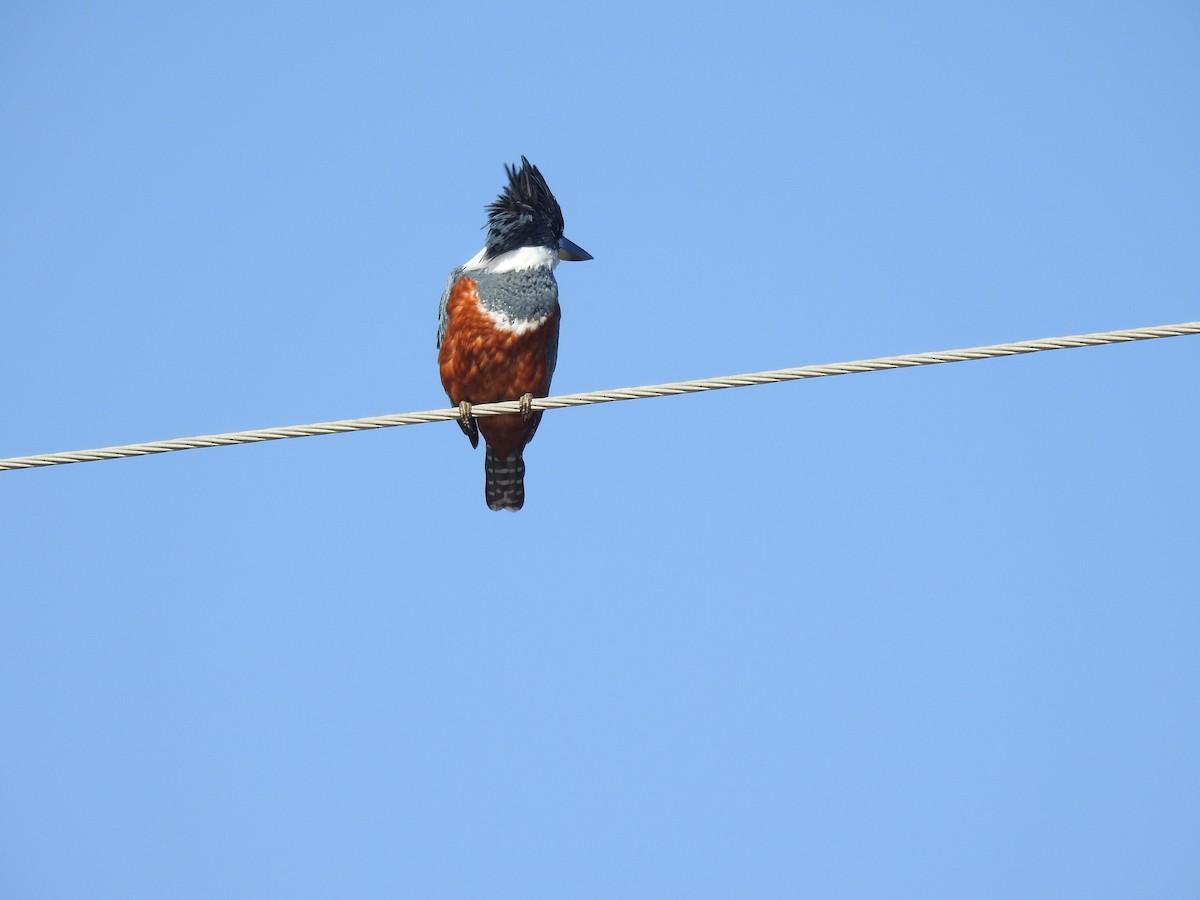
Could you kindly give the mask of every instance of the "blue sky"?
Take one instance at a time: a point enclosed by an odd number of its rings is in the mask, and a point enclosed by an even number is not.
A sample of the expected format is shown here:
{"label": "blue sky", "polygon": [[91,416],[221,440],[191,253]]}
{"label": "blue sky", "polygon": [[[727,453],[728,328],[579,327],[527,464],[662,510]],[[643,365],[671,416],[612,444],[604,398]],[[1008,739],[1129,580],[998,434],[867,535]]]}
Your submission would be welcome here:
{"label": "blue sky", "polygon": [[[451,423],[0,474],[0,894],[21,898],[400,897],[1193,897],[1200,893],[1200,619],[1196,396],[1200,338],[1176,339],[548,413],[528,453],[527,508],[513,516],[484,508],[482,458]],[[11,3],[0,9],[0,377],[5,385],[0,457],[443,407],[435,360],[436,303],[447,271],[480,249],[484,209],[521,153],[541,167],[564,208],[568,232],[596,261],[559,268],[564,313],[558,393],[1200,319],[1200,13],[1189,3],[495,5]]]}

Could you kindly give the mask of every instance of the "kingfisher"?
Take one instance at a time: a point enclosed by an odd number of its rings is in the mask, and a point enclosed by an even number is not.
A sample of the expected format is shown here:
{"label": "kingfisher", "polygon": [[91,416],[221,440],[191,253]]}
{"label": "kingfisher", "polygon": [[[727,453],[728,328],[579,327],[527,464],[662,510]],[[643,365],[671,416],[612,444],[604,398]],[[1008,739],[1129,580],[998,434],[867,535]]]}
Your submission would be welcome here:
{"label": "kingfisher", "polygon": [[[438,341],[440,378],[451,403],[460,409],[459,426],[475,449],[481,432],[485,441],[485,498],[489,509],[517,511],[524,505],[524,448],[535,435],[543,413],[530,408],[534,397],[547,397],[556,363],[561,316],[554,270],[559,261],[585,261],[594,257],[565,237],[562,211],[540,171],[522,155],[520,167],[505,164],[508,182],[496,201],[487,205],[487,238],[484,248],[467,262],[451,271],[440,303]],[[471,405],[517,399],[522,403],[520,414],[476,418],[471,415]]]}

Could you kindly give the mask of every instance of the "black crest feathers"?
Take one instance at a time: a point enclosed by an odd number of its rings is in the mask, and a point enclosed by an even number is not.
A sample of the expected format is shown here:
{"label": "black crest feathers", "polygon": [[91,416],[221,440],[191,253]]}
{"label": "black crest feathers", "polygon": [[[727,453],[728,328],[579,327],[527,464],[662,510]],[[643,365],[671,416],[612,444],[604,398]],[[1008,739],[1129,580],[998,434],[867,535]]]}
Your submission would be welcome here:
{"label": "black crest feathers", "polygon": [[488,215],[486,252],[490,258],[524,246],[555,246],[562,236],[564,225],[561,209],[539,170],[522,155],[520,168],[506,164],[508,184],[497,199],[486,207]]}

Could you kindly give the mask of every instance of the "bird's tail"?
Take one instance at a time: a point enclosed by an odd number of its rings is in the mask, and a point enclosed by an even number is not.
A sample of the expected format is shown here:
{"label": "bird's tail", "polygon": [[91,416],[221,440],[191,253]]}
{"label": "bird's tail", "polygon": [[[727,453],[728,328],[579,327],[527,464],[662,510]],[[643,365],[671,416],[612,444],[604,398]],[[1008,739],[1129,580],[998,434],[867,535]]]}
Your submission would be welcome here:
{"label": "bird's tail", "polygon": [[505,457],[499,457],[489,445],[486,450],[485,467],[485,495],[487,504],[492,511],[505,509],[516,511],[522,508],[524,501],[524,479],[525,469],[521,448]]}

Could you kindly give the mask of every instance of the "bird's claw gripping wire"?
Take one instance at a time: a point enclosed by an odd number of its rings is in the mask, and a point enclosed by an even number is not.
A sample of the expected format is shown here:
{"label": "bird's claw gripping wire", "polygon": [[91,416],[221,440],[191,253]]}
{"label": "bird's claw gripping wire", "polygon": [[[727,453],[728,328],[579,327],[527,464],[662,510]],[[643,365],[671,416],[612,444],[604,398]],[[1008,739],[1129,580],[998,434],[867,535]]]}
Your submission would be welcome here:
{"label": "bird's claw gripping wire", "polygon": [[472,415],[472,404],[464,399],[459,405],[459,412],[458,423],[461,429],[468,438],[473,448],[478,447],[478,426],[477,422]]}
{"label": "bird's claw gripping wire", "polygon": [[528,422],[533,414],[532,404],[533,398],[532,393],[526,393],[519,398],[520,411],[523,421]]}

